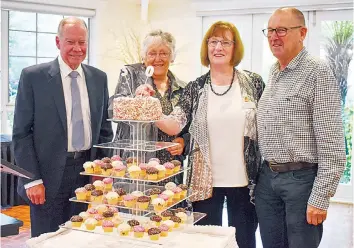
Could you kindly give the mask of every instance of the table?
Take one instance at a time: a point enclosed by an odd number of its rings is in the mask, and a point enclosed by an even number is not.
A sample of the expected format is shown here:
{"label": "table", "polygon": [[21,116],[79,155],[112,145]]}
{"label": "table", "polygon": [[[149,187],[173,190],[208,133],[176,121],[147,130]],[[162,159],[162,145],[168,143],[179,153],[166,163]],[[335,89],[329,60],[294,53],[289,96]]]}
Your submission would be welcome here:
{"label": "table", "polygon": [[207,248],[238,248],[235,238],[235,227],[203,226],[187,226],[180,231],[175,231],[169,234],[169,237],[159,239],[165,239],[164,244],[156,244],[152,242],[143,242],[138,239],[132,239],[121,237],[118,235],[108,235],[84,232],[75,230],[70,230],[61,228],[57,232],[44,234],[39,237],[30,239],[26,243],[29,248],[83,248],[89,247],[102,248],[110,248],[114,247],[125,248],[192,248],[200,247]]}

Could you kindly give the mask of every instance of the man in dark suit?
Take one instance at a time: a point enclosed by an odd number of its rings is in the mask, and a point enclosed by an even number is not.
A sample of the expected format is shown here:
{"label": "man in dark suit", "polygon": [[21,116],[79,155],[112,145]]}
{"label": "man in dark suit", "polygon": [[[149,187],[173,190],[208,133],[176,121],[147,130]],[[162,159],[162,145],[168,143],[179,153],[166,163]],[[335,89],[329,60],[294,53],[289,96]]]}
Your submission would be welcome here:
{"label": "man in dark suit", "polygon": [[13,132],[13,139],[16,163],[21,167],[33,173],[35,176],[32,180],[20,179],[18,189],[19,194],[25,199],[29,199],[32,237],[36,237],[43,233],[56,231],[59,225],[70,219],[70,216],[83,210],[83,206],[69,202],[69,198],[73,196],[76,188],[81,187],[88,182],[88,178],[80,175],[84,161],[93,160],[101,156],[92,145],[111,141],[113,137],[111,123],[107,121],[107,109],[108,99],[107,74],[91,66],[81,64],[86,56],[88,33],[86,23],[79,18],[70,17],[62,20],[59,25],[56,40],[56,45],[60,51],[58,58],[51,62],[33,66],[23,69],[20,79],[16,101]]}

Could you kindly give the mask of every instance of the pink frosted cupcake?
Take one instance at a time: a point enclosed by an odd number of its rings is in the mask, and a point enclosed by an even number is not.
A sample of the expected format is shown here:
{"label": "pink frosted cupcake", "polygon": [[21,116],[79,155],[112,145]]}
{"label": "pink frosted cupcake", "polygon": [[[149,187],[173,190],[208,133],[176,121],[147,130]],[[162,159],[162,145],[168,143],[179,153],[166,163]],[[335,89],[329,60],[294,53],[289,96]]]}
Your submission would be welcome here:
{"label": "pink frosted cupcake", "polygon": [[137,199],[138,198],[130,194],[128,195],[124,195],[123,197],[124,205],[129,208],[134,208],[136,204]]}
{"label": "pink frosted cupcake", "polygon": [[114,223],[112,221],[108,220],[104,220],[102,223],[102,227],[105,233],[106,232],[113,232]]}
{"label": "pink frosted cupcake", "polygon": [[162,165],[165,167],[166,171],[166,176],[172,175],[174,172],[174,168],[175,168],[174,164],[170,162],[167,162]]}
{"label": "pink frosted cupcake", "polygon": [[133,227],[134,237],[138,238],[142,238],[144,236],[145,228],[143,226],[139,225]]}
{"label": "pink frosted cupcake", "polygon": [[79,187],[81,188],[77,188],[75,191],[76,196],[77,200],[82,201],[86,201],[87,197],[87,190],[83,187]]}
{"label": "pink frosted cupcake", "polygon": [[155,167],[161,164],[157,161],[153,160],[148,162],[148,167],[154,167],[157,168]]}
{"label": "pink frosted cupcake", "polygon": [[94,218],[97,222],[97,226],[101,226],[102,224],[103,219],[104,221],[104,217],[98,214],[97,214],[93,216],[95,217]]}
{"label": "pink frosted cupcake", "polygon": [[111,161],[121,161],[122,160],[120,156],[119,155],[115,155],[111,157]]}
{"label": "pink frosted cupcake", "polygon": [[173,198],[176,202],[177,201],[182,198],[181,195],[182,189],[180,187],[176,187],[172,189],[172,191],[174,194]]}
{"label": "pink frosted cupcake", "polygon": [[141,170],[140,175],[143,179],[144,178],[146,177],[146,171],[148,167],[149,166],[145,163],[140,163],[139,166]]}
{"label": "pink frosted cupcake", "polygon": [[97,213],[98,215],[98,210],[94,208],[91,208],[87,210],[87,213],[91,216],[89,217],[94,217]]}
{"label": "pink frosted cupcake", "polygon": [[120,162],[119,164],[117,163],[113,168],[113,172],[116,177],[124,177],[126,172],[126,168],[127,168],[123,163],[119,161],[115,161],[114,163],[116,162]]}
{"label": "pink frosted cupcake", "polygon": [[164,194],[159,194],[161,195],[157,195],[159,196],[157,197],[163,199],[168,205],[169,198],[170,197]]}
{"label": "pink frosted cupcake", "polygon": [[93,163],[95,164],[94,169],[94,174],[100,174],[102,173],[102,169],[101,168],[104,164],[104,162],[100,160],[94,160]]}
{"label": "pink frosted cupcake", "polygon": [[161,232],[160,235],[162,237],[166,237],[168,236],[169,228],[170,230],[169,226],[166,225],[166,224],[162,224],[157,228],[159,228]]}
{"label": "pink frosted cupcake", "polygon": [[105,191],[109,191],[112,190],[113,180],[112,178],[105,178],[102,180],[104,184],[104,189]]}

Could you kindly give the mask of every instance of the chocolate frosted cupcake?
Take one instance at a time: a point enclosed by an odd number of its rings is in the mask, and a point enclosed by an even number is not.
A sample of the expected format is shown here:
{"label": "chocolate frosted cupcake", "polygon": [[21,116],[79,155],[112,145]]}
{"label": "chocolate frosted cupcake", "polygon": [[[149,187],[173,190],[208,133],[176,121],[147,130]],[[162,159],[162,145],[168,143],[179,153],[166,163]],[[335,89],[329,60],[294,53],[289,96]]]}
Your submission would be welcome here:
{"label": "chocolate frosted cupcake", "polygon": [[77,215],[73,216],[72,216],[70,220],[72,224],[73,227],[80,227],[83,221],[83,218],[81,216]]}
{"label": "chocolate frosted cupcake", "polygon": [[87,193],[86,200],[89,201],[91,200],[91,193],[94,189],[95,191],[95,186],[92,184],[87,184],[83,187],[86,189]]}
{"label": "chocolate frosted cupcake", "polygon": [[183,184],[178,185],[178,187],[183,190],[180,192],[180,198],[182,199],[186,197],[187,196],[187,192],[188,188],[187,185]]}
{"label": "chocolate frosted cupcake", "polygon": [[112,171],[113,167],[111,163],[105,163],[101,166],[102,174],[108,176],[112,174]]}
{"label": "chocolate frosted cupcake", "polygon": [[132,157],[128,157],[126,160],[126,163],[128,167],[133,166],[131,165],[136,165],[137,163],[137,159]]}
{"label": "chocolate frosted cupcake", "polygon": [[103,199],[103,191],[101,190],[93,190],[91,193],[91,201],[97,203],[102,203]]}
{"label": "chocolate frosted cupcake", "polygon": [[132,219],[134,220],[130,220],[126,223],[132,228],[135,226],[136,226],[140,225],[139,221]]}
{"label": "chocolate frosted cupcake", "polygon": [[153,199],[157,198],[158,195],[162,193],[162,191],[158,188],[151,188],[153,189],[149,189],[146,193],[146,195],[151,197],[151,199]]}
{"label": "chocolate frosted cupcake", "polygon": [[176,214],[180,212],[186,213],[186,210],[183,208],[178,208],[174,210],[175,215]]}
{"label": "chocolate frosted cupcake", "polygon": [[106,157],[104,157],[101,161],[105,163],[111,163],[112,161],[110,158]]}
{"label": "chocolate frosted cupcake", "polygon": [[166,210],[162,212],[161,215],[163,219],[163,220],[167,220],[171,218],[173,215],[174,217],[174,213],[173,212],[169,210]]}
{"label": "chocolate frosted cupcake", "polygon": [[161,232],[160,229],[156,228],[151,228],[148,230],[148,234],[151,240],[158,240]]}
{"label": "chocolate frosted cupcake", "polygon": [[156,226],[159,226],[162,220],[162,217],[157,215],[154,215],[150,217],[150,220],[156,224]]}
{"label": "chocolate frosted cupcake", "polygon": [[174,166],[181,166],[181,162],[177,160],[173,160],[170,162],[174,164]]}
{"label": "chocolate frosted cupcake", "polygon": [[150,202],[151,198],[147,196],[141,196],[137,198],[137,207],[142,210],[143,210],[147,209]]}
{"label": "chocolate frosted cupcake", "polygon": [[180,218],[177,216],[173,216],[169,219],[175,223],[175,226],[173,227],[178,228],[181,222],[181,218]]}
{"label": "chocolate frosted cupcake", "polygon": [[146,175],[147,173],[148,180],[156,180],[158,179],[158,175],[159,171],[157,168],[153,167],[148,167],[146,170]]}
{"label": "chocolate frosted cupcake", "polygon": [[123,196],[127,194],[125,190],[122,188],[118,188],[113,191],[117,193],[119,197],[118,196],[118,201],[122,201],[123,200]]}
{"label": "chocolate frosted cupcake", "polygon": [[114,212],[110,210],[106,210],[108,211],[104,211],[102,214],[103,217],[107,220],[111,220],[114,215]]}

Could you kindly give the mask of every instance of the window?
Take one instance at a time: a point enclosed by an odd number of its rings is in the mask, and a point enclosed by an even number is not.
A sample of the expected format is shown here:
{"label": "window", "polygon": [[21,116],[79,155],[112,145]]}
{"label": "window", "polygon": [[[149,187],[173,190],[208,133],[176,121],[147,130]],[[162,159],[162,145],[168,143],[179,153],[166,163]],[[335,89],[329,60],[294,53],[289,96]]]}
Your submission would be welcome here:
{"label": "window", "polygon": [[[1,87],[2,93],[2,124],[1,133],[11,133],[12,131],[14,104],[16,97],[19,79],[22,69],[29,66],[46,62],[52,61],[58,56],[59,52],[55,44],[55,39],[59,22],[66,16],[62,15],[18,11],[6,10],[2,10],[1,15],[2,28],[1,41],[7,44],[6,48],[4,43],[1,52],[3,54],[2,67],[2,83]],[[81,17],[84,20],[89,28],[89,18]],[[84,62],[88,64],[88,55]],[[9,55],[4,59],[6,54]]]}

